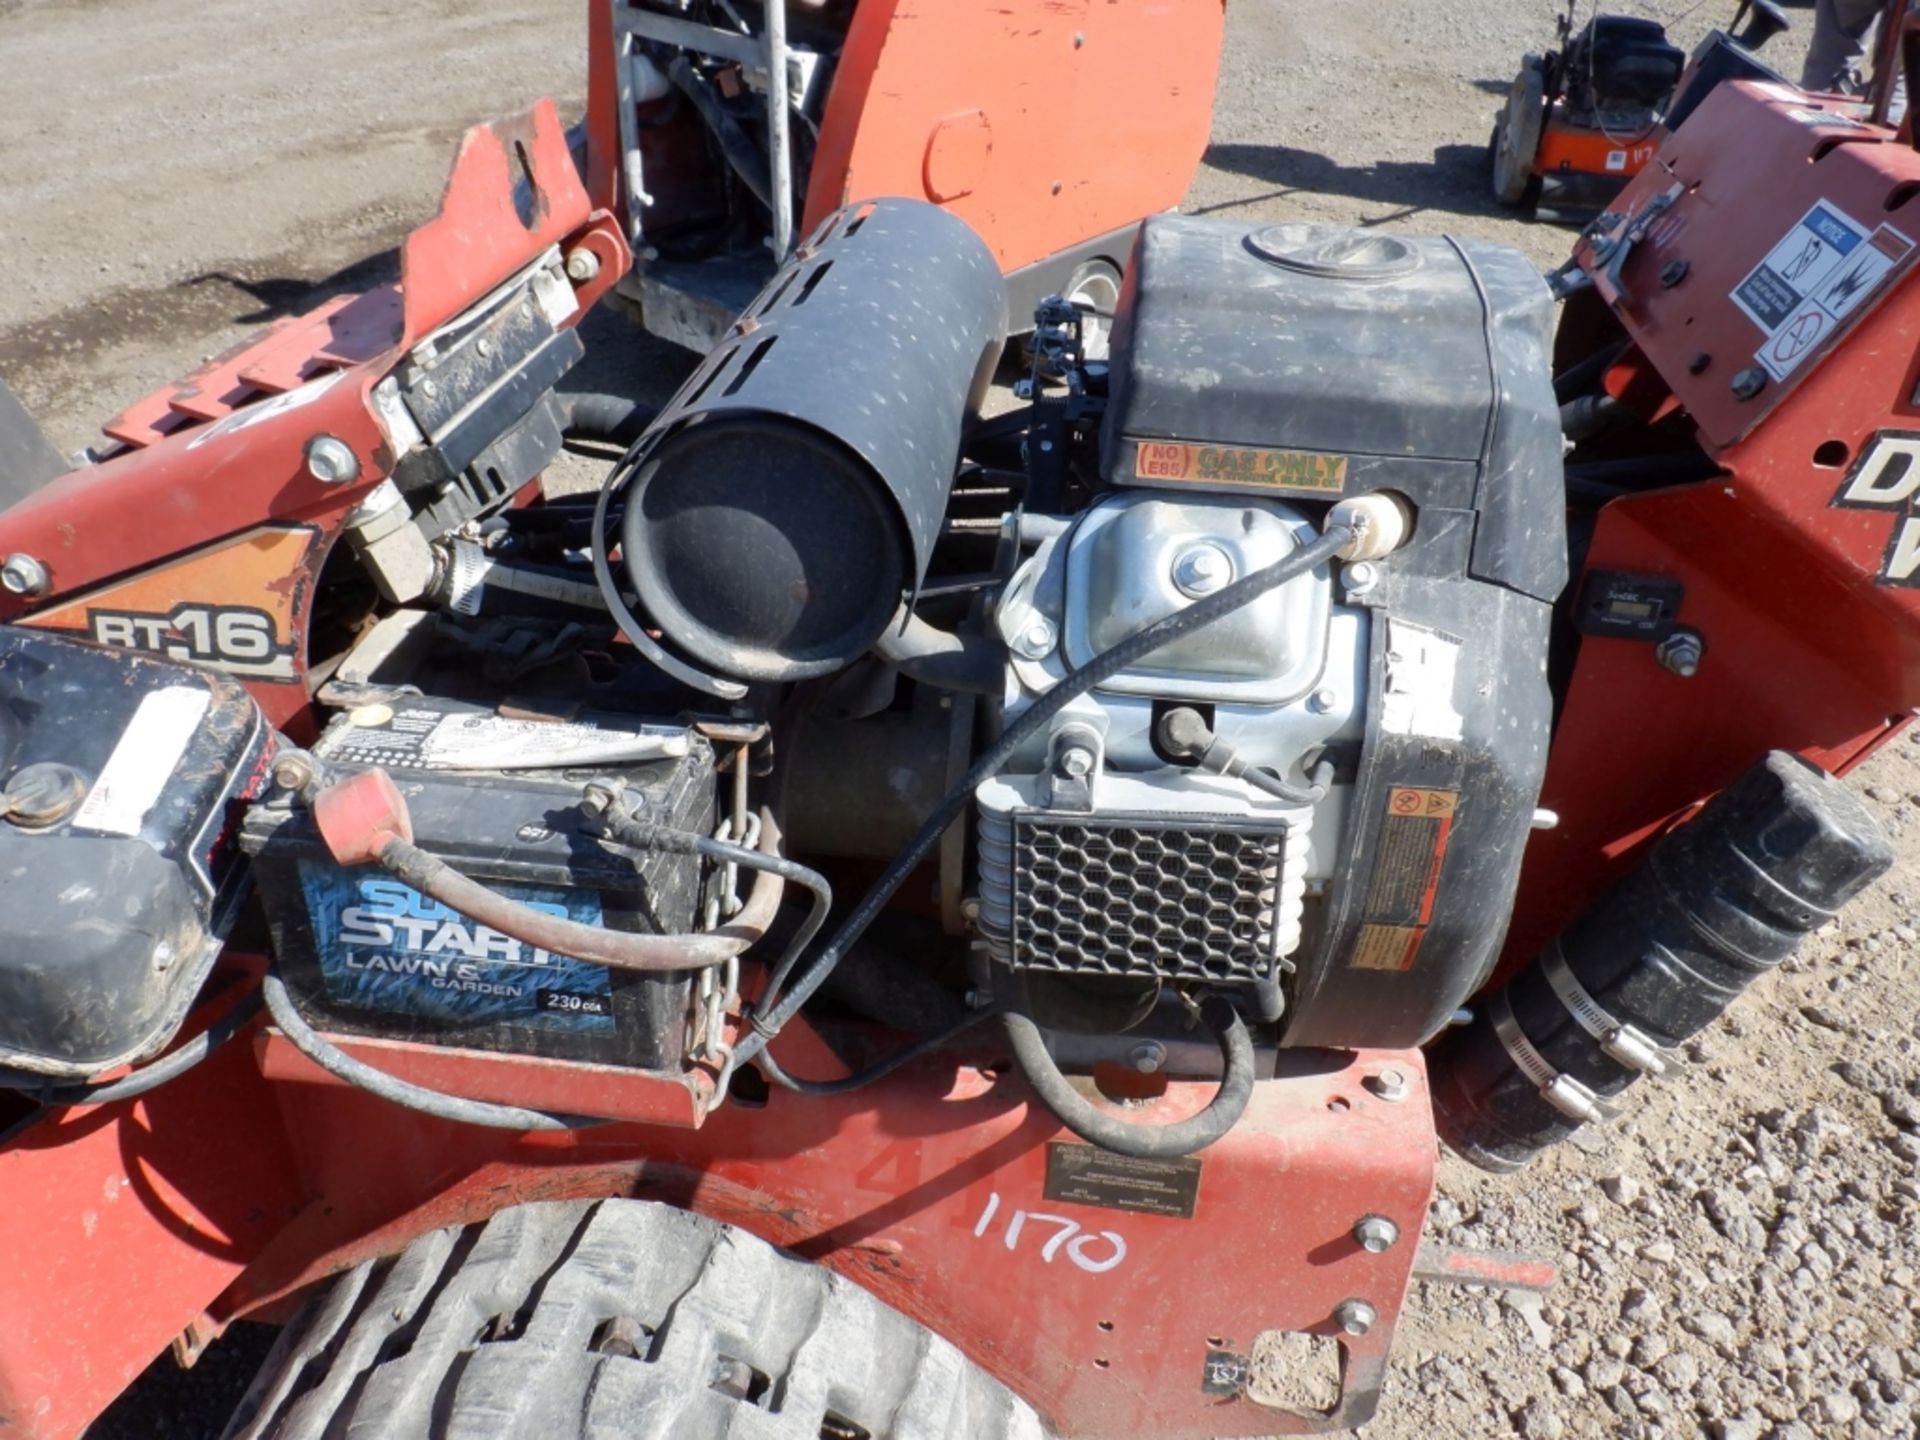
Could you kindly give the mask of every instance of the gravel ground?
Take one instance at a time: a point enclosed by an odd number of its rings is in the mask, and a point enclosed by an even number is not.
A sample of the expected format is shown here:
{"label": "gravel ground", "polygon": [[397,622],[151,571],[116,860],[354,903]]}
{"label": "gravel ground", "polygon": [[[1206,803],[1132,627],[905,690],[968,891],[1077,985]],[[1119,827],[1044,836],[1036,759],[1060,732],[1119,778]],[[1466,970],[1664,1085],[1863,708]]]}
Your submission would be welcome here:
{"label": "gravel ground", "polygon": [[[1522,1247],[1558,1257],[1564,1281],[1541,1303],[1436,1288],[1415,1290],[1373,1440],[1498,1435],[1688,1437],[1739,1440],[1914,1436],[1920,1386],[1915,1294],[1920,1248],[1920,978],[1906,963],[1920,933],[1920,745],[1896,742],[1856,776],[1898,837],[1900,860],[1890,878],[1701,1038],[1685,1076],[1637,1097],[1627,1119],[1513,1178],[1495,1179],[1445,1158],[1432,1230],[1455,1243]],[[68,449],[86,443],[96,422],[266,319],[387,271],[386,251],[429,209],[453,139],[465,124],[542,94],[578,95],[581,7],[561,2],[532,13],[508,0],[399,4],[344,0],[323,9],[254,0],[0,0],[0,153],[7,178],[0,218],[0,367]],[[1486,201],[1480,150],[1519,53],[1551,43],[1549,0],[1238,0],[1232,7],[1212,146],[1187,208],[1236,216],[1309,217],[1501,238],[1549,266],[1566,253],[1567,232],[1517,223]],[[163,1360],[90,1433],[94,1440],[211,1434],[263,1348],[266,1331],[245,1326],[186,1376]],[[659,394],[686,361],[601,321],[592,333],[635,385]],[[1663,0],[1641,5],[1689,45],[1722,16],[1720,6]],[[1797,35],[1770,57],[1790,74],[1798,65]]]}

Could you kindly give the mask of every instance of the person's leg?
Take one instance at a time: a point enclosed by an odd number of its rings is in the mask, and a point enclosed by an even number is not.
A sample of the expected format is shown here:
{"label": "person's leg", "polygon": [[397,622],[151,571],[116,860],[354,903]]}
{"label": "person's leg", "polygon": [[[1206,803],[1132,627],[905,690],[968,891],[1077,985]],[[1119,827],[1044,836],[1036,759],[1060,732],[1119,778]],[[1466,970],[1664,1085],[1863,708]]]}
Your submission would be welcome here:
{"label": "person's leg", "polygon": [[1858,93],[1862,85],[1869,38],[1883,7],[1881,0],[1816,0],[1813,31],[1801,79],[1802,88],[1819,92]]}

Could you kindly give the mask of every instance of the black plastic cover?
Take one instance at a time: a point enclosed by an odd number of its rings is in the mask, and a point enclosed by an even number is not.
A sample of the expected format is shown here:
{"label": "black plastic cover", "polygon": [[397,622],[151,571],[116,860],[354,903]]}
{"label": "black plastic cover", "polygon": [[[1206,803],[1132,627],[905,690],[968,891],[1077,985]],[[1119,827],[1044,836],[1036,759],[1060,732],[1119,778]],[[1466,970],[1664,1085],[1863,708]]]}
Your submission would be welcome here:
{"label": "black plastic cover", "polygon": [[[306,810],[280,795],[250,811],[242,835],[288,987],[303,1014],[324,1031],[661,1070],[678,1063],[687,1016],[689,983],[685,975],[622,972],[530,948],[422,896],[373,865],[346,869],[332,861]],[[673,828],[711,834],[715,812],[713,756],[707,743],[680,729],[687,753],[659,760],[556,768],[458,768],[448,740],[519,748],[535,760],[543,746],[581,742],[584,730],[636,728],[622,718],[586,717],[567,722],[504,720],[482,707],[428,697],[411,697],[338,717],[314,748],[330,774],[349,775],[377,764],[389,771],[407,799],[417,844],[466,874],[527,903],[584,923],[649,933],[685,933],[700,928],[701,863],[692,855],[620,852],[597,838],[578,808],[586,781],[616,775],[645,798],[647,818]]]}
{"label": "black plastic cover", "polygon": [[965,419],[981,400],[1007,333],[1005,287],[993,254],[965,222],[931,204],[882,199],[850,206],[822,222],[680,390],[643,438],[622,532],[624,568],[645,613],[674,647],[707,671],[746,680],[790,680],[833,672],[863,654],[925,571],[947,507]]}
{"label": "black plastic cover", "polygon": [[0,1065],[56,1077],[83,1078],[156,1053],[173,1035],[209,972],[244,886],[244,868],[233,842],[240,804],[262,787],[272,734],[247,691],[222,675],[16,627],[0,625],[0,786],[25,800],[29,767],[66,767],[65,785],[41,786],[21,818],[0,820]]}
{"label": "black plastic cover", "polygon": [[1406,236],[1309,224],[1254,226],[1160,215],[1144,222],[1126,277],[1113,336],[1112,400],[1102,431],[1102,470],[1110,483],[1194,486],[1157,477],[1139,460],[1141,442],[1167,442],[1326,457],[1308,487],[1258,480],[1204,486],[1321,500],[1389,487],[1426,506],[1474,514],[1468,573],[1546,601],[1566,585],[1560,427],[1548,358],[1554,306],[1544,281],[1522,253],[1500,244],[1447,237]]}
{"label": "black plastic cover", "polygon": [[1687,59],[1684,52],[1669,42],[1662,24],[1645,18],[1617,15],[1598,15],[1575,38],[1564,63],[1570,101],[1582,109],[1658,108],[1665,100],[1679,80]]}

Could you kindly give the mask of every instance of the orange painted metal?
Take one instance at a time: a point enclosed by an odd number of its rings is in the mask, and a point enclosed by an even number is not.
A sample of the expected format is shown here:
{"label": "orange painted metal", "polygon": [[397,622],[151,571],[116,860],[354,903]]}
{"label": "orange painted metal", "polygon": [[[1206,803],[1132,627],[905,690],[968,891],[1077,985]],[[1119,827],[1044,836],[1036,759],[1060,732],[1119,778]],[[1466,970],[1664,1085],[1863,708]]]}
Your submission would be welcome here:
{"label": "orange painted metal", "polygon": [[853,17],[824,116],[802,224],[807,231],[850,200],[887,196],[936,200],[971,224],[993,249],[1004,270],[1012,271],[1180,203],[1207,143],[1224,20],[1223,0],[1012,0],[1000,5],[910,3],[906,0],[862,0]]}
{"label": "orange painted metal", "polygon": [[58,1110],[10,1135],[0,1147],[0,1192],[7,1208],[0,1243],[0,1431],[19,1440],[71,1440],[222,1293],[307,1199],[269,1090],[259,1082],[247,1045],[234,1042],[185,1076],[141,1099],[91,1110]]}
{"label": "orange painted metal", "polygon": [[1563,107],[1557,101],[1549,112],[1533,167],[1534,173],[1543,176],[1565,173],[1593,175],[1628,180],[1646,167],[1660,146],[1659,132],[1616,138],[1589,126],[1573,124],[1563,118]]}

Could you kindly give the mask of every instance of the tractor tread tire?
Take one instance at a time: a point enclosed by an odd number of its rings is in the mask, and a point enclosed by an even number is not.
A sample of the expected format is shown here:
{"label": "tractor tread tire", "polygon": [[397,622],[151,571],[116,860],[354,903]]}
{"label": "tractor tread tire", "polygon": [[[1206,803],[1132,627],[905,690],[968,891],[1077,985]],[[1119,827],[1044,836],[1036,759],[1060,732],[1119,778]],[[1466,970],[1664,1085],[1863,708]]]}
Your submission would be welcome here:
{"label": "tractor tread tire", "polygon": [[369,1261],[340,1276],[286,1328],[226,1432],[228,1440],[787,1440],[1041,1440],[1048,1434],[1031,1408],[941,1338],[834,1272],[783,1254],[745,1231],[667,1205],[629,1200],[535,1203],[503,1210],[479,1225],[430,1232],[393,1257]]}

